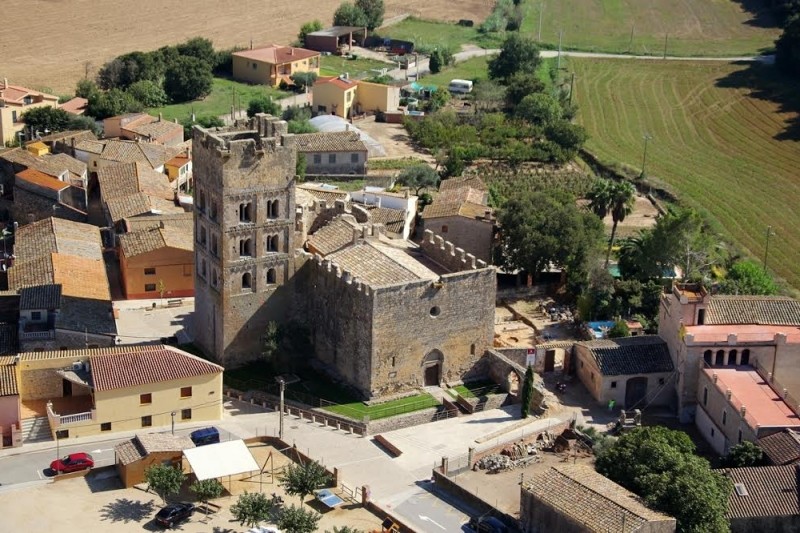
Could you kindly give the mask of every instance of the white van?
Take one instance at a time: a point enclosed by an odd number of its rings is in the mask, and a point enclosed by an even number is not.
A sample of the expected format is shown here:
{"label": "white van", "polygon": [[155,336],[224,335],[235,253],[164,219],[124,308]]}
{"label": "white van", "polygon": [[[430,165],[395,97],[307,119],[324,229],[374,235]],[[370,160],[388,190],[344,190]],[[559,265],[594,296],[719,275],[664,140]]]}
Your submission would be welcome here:
{"label": "white van", "polygon": [[456,79],[452,79],[448,87],[449,92],[457,94],[466,94],[471,92],[473,88],[473,82],[468,80]]}

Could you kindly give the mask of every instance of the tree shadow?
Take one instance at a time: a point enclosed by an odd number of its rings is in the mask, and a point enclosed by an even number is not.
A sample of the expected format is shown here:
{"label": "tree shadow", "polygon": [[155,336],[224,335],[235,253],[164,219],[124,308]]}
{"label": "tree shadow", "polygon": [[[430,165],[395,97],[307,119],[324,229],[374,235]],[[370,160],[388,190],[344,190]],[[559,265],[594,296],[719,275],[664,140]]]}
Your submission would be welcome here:
{"label": "tree shadow", "polygon": [[763,0],[735,0],[736,3],[740,4],[743,9],[752,15],[752,18],[744,23],[750,26],[761,28],[774,28],[779,26],[779,23],[768,3]]}
{"label": "tree shadow", "polygon": [[715,85],[722,88],[743,89],[749,91],[748,97],[777,104],[779,113],[791,115],[786,119],[785,129],[773,137],[780,141],[800,141],[800,94],[796,91],[797,81],[782,74],[774,65],[760,62],[748,62],[747,68],[735,71],[724,77],[717,80]]}
{"label": "tree shadow", "polygon": [[149,501],[145,502],[126,498],[120,498],[107,504],[100,509],[101,519],[105,521],[129,523],[130,522],[141,522],[142,520],[150,518],[155,509],[155,505],[153,501]]}

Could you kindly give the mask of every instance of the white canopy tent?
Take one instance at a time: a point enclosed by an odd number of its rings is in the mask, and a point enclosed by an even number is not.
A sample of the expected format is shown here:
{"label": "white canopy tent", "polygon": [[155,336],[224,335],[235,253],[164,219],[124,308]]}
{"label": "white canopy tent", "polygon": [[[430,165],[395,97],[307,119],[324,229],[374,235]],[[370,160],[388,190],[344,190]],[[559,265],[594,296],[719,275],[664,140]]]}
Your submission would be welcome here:
{"label": "white canopy tent", "polygon": [[236,440],[201,446],[182,451],[198,480],[215,479],[228,476],[260,470],[259,466],[243,440]]}

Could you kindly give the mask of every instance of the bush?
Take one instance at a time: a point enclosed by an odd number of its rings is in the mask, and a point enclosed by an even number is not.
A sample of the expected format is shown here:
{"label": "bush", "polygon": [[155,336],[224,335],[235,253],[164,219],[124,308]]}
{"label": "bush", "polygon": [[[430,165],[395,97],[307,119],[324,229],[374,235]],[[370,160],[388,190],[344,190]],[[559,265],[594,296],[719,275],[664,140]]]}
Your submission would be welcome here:
{"label": "bush", "polygon": [[197,99],[210,93],[213,83],[213,78],[210,64],[203,60],[190,56],[182,56],[166,69],[164,83],[164,91],[173,102],[183,102]]}
{"label": "bush", "polygon": [[145,107],[160,107],[168,104],[168,98],[162,87],[158,84],[149,80],[141,80],[134,83],[127,88],[127,93],[140,102]]}
{"label": "bush", "polygon": [[348,2],[343,2],[334,13],[333,22],[333,26],[353,26],[364,27],[368,25],[367,15],[360,7]]}
{"label": "bush", "polygon": [[210,40],[202,37],[194,37],[176,46],[178,52],[181,56],[192,57],[204,62],[212,69],[217,66],[217,55]]}
{"label": "bush", "polygon": [[305,39],[308,34],[311,33],[322,30],[324,25],[318,20],[312,20],[314,21],[307,22],[302,25],[300,30],[298,34],[298,40],[301,46],[305,46]]}
{"label": "bush", "polygon": [[131,112],[141,112],[144,108],[142,104],[131,95],[120,89],[113,89],[104,93],[99,93],[90,98],[87,108],[86,114],[100,120],[109,117]]}
{"label": "bush", "polygon": [[260,96],[249,101],[247,112],[248,117],[252,117],[259,113],[266,113],[275,116],[280,116],[280,105],[272,100],[272,98],[268,96]]}
{"label": "bush", "polygon": [[314,72],[299,72],[291,76],[291,78],[295,85],[298,91],[302,91],[308,87],[313,86],[317,78],[317,74]]}

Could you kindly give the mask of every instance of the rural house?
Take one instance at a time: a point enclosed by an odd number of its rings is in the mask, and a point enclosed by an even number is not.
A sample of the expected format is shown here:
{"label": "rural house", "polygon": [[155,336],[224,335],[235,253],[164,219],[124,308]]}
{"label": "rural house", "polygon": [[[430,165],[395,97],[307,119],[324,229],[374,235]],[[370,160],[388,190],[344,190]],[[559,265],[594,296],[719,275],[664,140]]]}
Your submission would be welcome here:
{"label": "rural house", "polygon": [[384,112],[396,110],[399,105],[400,89],[393,86],[349,79],[346,75],[336,77],[328,77],[318,78],[314,85],[312,96],[312,105],[315,112],[322,114],[332,114],[349,120],[354,115],[359,115],[370,112]]}
{"label": "rural house", "polygon": [[289,85],[293,84],[292,75],[303,72],[311,72],[319,75],[320,59],[320,52],[289,46],[272,45],[268,47],[239,51],[232,53],[232,62],[233,78],[238,81],[267,85],[277,87],[283,82]]}
{"label": "rural house", "polygon": [[124,486],[128,488],[145,482],[145,472],[151,465],[168,464],[180,469],[184,450],[196,447],[189,437],[181,435],[173,435],[166,433],[149,433],[147,434],[139,434],[128,440],[115,445],[114,449],[116,457],[117,470]]}
{"label": "rural house", "polygon": [[194,264],[193,235],[190,227],[188,231],[172,226],[166,226],[119,235],[119,254],[122,283],[126,298],[131,299],[154,298],[164,297],[171,298],[194,296]]}
{"label": "rural house", "polygon": [[354,43],[360,46],[362,46],[367,36],[367,28],[354,26],[335,26],[306,34],[304,45],[309,49],[321,52],[327,52],[333,54],[338,53],[345,49],[351,50]]}
{"label": "rural house", "polygon": [[141,141],[171,146],[183,143],[184,128],[177,122],[163,121],[161,115],[157,118],[145,113],[128,113],[128,114],[106,118],[103,122],[104,133],[106,138],[119,138],[136,141]]}
{"label": "rural house", "polygon": [[326,132],[303,134],[299,134],[289,138],[290,143],[296,143],[298,153],[306,158],[306,176],[315,177],[325,175],[365,175],[367,170],[367,163],[368,153],[366,145],[361,141],[358,133],[353,131],[346,131],[342,132]]}
{"label": "rural house", "polygon": [[[26,124],[22,121],[22,115],[29,110],[41,107],[58,107],[58,97],[23,87],[10,84],[6,77],[0,85],[0,146],[10,143],[24,141],[35,137],[38,132],[25,131]],[[47,132],[39,132],[43,134]]]}

